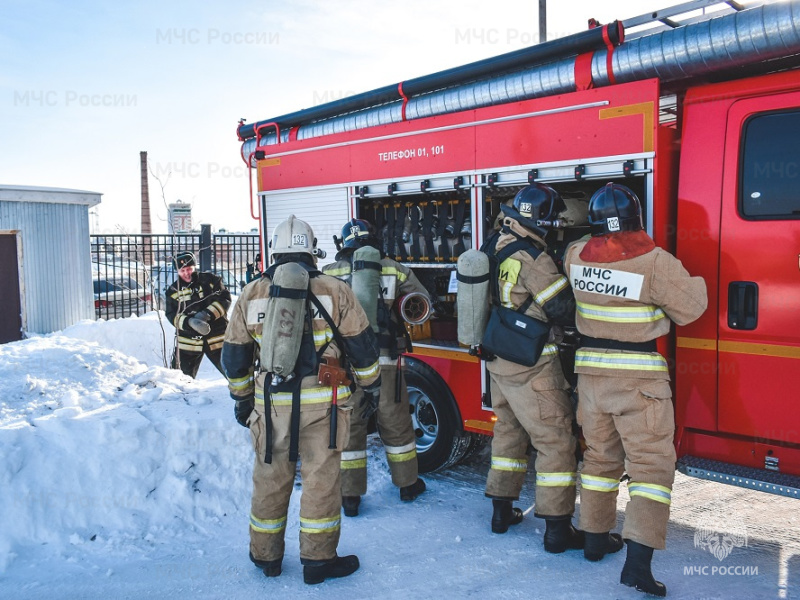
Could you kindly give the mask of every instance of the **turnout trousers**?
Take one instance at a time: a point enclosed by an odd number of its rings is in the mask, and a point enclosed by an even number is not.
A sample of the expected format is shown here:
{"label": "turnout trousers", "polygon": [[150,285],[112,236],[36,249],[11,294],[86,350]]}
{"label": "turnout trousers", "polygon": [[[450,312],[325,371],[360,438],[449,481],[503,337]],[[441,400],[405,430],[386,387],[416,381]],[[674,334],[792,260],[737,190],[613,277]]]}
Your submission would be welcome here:
{"label": "turnout trousers", "polygon": [[542,356],[534,367],[521,367],[499,358],[490,363],[492,407],[497,418],[492,443],[492,457],[485,492],[488,497],[518,501],[528,466],[528,452],[529,442],[536,448],[536,489],[535,514],[540,518],[573,515],[576,498],[576,441],[572,431],[573,409],[567,392],[567,388],[555,346],[546,346]]}
{"label": "turnout trousers", "polygon": [[[315,408],[303,408],[300,413],[299,451],[302,492],[300,503],[300,559],[313,561],[328,560],[335,557],[340,535],[341,508],[340,475],[341,450],[347,441],[351,409],[338,407],[337,449],[329,449],[330,419],[331,403]],[[255,454],[250,525],[250,551],[256,560],[269,561],[279,559],[284,555],[284,538],[291,494],[294,487],[297,464],[289,461],[290,428],[291,408],[272,409],[270,416],[273,434],[272,464],[265,463],[266,439],[264,404],[256,403],[255,409],[248,420]]]}
{"label": "turnout trousers", "polygon": [[581,506],[579,527],[587,532],[602,533],[615,528],[618,489],[623,472],[627,472],[630,500],[626,509],[622,537],[656,549],[664,549],[675,468],[676,455],[673,443],[674,419],[669,382],[663,379],[625,378],[580,373],[578,382],[579,400],[577,414],[586,442],[581,480]]}
{"label": "turnout trousers", "polygon": [[221,365],[221,354],[225,330],[220,333],[212,333],[207,336],[190,338],[178,335],[177,345],[173,353],[171,364],[171,368],[180,370],[185,374],[195,379],[204,355],[208,357],[211,362],[223,376],[225,375]]}
{"label": "turnout trousers", "polygon": [[[383,444],[393,483],[397,487],[411,486],[418,479],[418,466],[416,450],[416,440],[410,413],[409,398],[405,379],[394,364],[381,364],[381,395],[376,416],[379,434]],[[362,419],[360,403],[363,394],[359,389],[353,396],[354,413],[351,419],[349,439],[342,455],[342,483],[342,496],[363,496],[367,490],[367,436],[368,420]],[[398,376],[401,377],[399,391],[399,402],[396,401]]]}

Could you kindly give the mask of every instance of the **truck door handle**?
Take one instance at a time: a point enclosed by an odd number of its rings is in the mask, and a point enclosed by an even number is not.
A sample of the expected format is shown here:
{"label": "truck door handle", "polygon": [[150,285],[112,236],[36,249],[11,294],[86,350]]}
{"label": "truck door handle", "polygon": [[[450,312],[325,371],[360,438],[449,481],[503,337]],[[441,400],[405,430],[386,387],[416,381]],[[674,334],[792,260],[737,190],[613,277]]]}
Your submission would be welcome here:
{"label": "truck door handle", "polygon": [[757,323],[758,301],[758,285],[753,282],[730,282],[728,290],[728,325],[730,329],[751,330],[756,329]]}

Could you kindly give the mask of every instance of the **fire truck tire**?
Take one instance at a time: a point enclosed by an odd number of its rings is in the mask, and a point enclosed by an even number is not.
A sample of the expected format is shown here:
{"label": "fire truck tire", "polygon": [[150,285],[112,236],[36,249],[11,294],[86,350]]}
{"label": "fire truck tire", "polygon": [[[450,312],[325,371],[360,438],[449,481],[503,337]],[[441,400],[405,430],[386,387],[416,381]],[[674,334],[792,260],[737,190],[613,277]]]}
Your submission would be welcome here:
{"label": "fire truck tire", "polygon": [[409,394],[411,415],[416,438],[418,465],[419,471],[423,473],[439,470],[457,463],[465,456],[472,444],[472,435],[462,430],[460,413],[450,389],[438,374],[431,367],[420,361],[407,356],[405,363],[405,376]]}

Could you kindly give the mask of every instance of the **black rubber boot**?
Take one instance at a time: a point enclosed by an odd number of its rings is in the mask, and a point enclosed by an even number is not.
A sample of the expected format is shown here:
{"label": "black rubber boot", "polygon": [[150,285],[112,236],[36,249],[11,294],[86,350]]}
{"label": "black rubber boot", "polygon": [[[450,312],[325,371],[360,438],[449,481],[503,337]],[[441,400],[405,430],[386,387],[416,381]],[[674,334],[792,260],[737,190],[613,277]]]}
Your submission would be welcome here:
{"label": "black rubber boot", "polygon": [[663,597],[667,594],[666,586],[662,583],[655,580],[651,571],[651,564],[653,549],[631,540],[624,540],[628,547],[626,561],[621,573],[620,583],[654,596]]}
{"label": "black rubber boot", "polygon": [[361,497],[359,496],[342,496],[342,506],[345,516],[349,517],[353,517],[358,516]]}
{"label": "black rubber boot", "polygon": [[623,548],[623,542],[621,536],[615,533],[592,533],[586,532],[585,536],[584,557],[588,560],[594,562],[602,560],[606,554],[616,553]]}
{"label": "black rubber boot", "polygon": [[571,516],[556,518],[545,518],[546,522],[546,530],[544,536],[544,547],[545,551],[556,554],[561,553],[569,549],[580,549],[584,548],[584,532],[574,528],[571,521]]}
{"label": "black rubber boot", "polygon": [[420,477],[415,482],[409,486],[401,487],[400,490],[400,497],[402,501],[407,502],[413,501],[426,490],[426,484]]}
{"label": "black rubber boot", "polygon": [[359,568],[360,564],[357,556],[353,555],[338,557],[328,561],[310,561],[304,560],[303,576],[305,584],[318,584],[330,578],[339,578],[348,576],[355,572]]}
{"label": "black rubber boot", "polygon": [[265,576],[270,577],[276,577],[282,574],[282,559],[278,559],[270,561],[257,560],[251,553],[249,555],[250,559],[257,567],[261,569]]}
{"label": "black rubber boot", "polygon": [[493,533],[502,534],[507,532],[509,526],[521,523],[523,519],[523,514],[522,510],[513,506],[512,501],[499,499],[493,499],[493,513],[491,521],[491,529]]}

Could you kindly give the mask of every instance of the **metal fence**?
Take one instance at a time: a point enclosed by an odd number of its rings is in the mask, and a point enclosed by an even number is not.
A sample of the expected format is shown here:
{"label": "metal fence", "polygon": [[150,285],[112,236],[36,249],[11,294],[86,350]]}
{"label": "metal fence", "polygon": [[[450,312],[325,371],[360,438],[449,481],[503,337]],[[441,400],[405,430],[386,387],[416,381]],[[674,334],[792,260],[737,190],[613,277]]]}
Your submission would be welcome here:
{"label": "metal fence", "polygon": [[260,249],[258,234],[243,234],[211,233],[210,226],[204,224],[199,234],[90,235],[94,299],[96,318],[122,318],[165,307],[165,291],[178,277],[172,261],[176,254],[183,251],[192,251],[198,259],[198,270],[218,274],[232,294],[237,294],[245,282],[248,266],[253,264]]}

